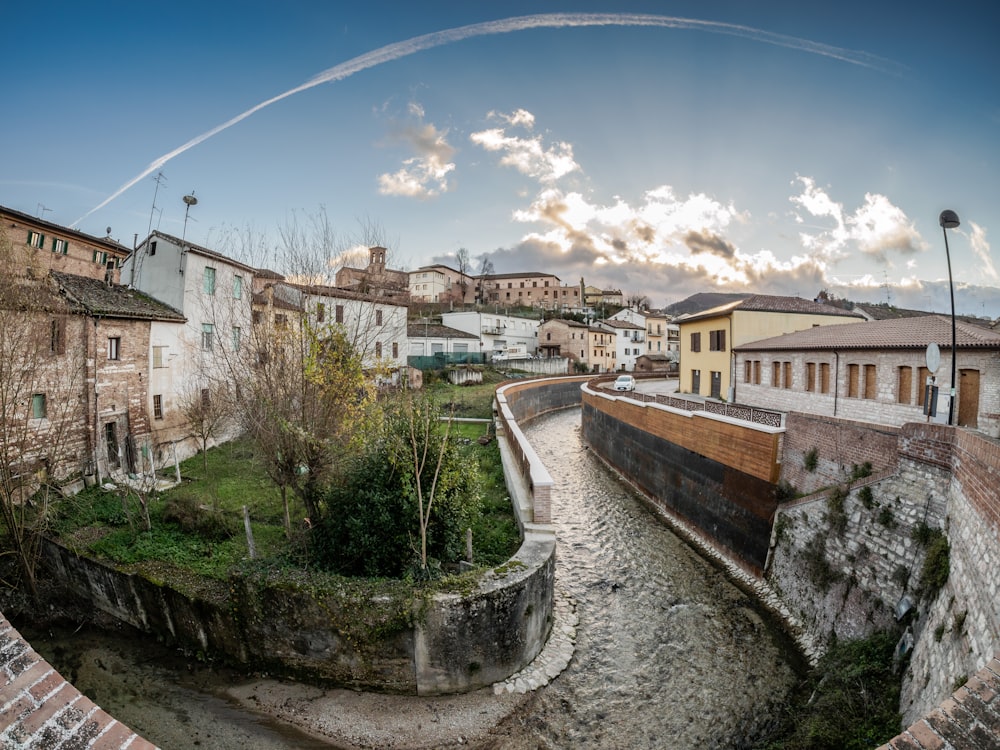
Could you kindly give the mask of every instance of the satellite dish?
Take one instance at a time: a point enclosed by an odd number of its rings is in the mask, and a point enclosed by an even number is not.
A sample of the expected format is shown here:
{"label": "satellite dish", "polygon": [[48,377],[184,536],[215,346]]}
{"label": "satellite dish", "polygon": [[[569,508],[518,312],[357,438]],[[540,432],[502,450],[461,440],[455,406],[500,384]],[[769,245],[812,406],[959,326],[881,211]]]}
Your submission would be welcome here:
{"label": "satellite dish", "polygon": [[110,236],[112,229],[109,225],[106,229],[106,232],[107,236]]}
{"label": "satellite dish", "polygon": [[941,359],[940,350],[937,344],[932,342],[928,345],[925,356],[925,360],[927,368],[932,374],[935,374],[939,368]]}
{"label": "satellite dish", "polygon": [[183,200],[187,206],[197,205],[198,201],[194,194],[192,194],[183,196]]}

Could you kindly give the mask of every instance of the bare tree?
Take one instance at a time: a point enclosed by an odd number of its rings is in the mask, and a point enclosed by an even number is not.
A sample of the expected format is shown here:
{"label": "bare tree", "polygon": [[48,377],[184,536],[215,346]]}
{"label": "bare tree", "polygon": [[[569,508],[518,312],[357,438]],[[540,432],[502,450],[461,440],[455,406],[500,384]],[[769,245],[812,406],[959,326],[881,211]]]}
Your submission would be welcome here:
{"label": "bare tree", "polygon": [[485,304],[489,301],[488,294],[488,286],[489,277],[495,273],[493,264],[488,255],[484,254],[482,257],[479,268],[477,288],[478,292],[477,301],[480,304]]}
{"label": "bare tree", "polygon": [[650,305],[650,301],[648,296],[638,292],[631,292],[626,298],[627,306],[637,311],[648,309]]}
{"label": "bare tree", "polygon": [[203,456],[203,463],[206,479],[208,475],[208,456],[207,452],[210,441],[222,432],[229,413],[228,402],[224,393],[216,393],[214,397],[210,386],[190,385],[181,395],[179,401],[179,409],[189,424],[190,436],[196,438]]}
{"label": "bare tree", "polygon": [[466,302],[471,270],[471,261],[469,251],[463,247],[457,251],[456,257],[457,269],[459,273],[459,285],[462,296],[461,301],[464,307]]}
{"label": "bare tree", "polygon": [[48,522],[51,501],[58,495],[52,484],[84,468],[67,462],[67,441],[77,442],[73,456],[93,456],[85,409],[85,351],[67,341],[83,339],[86,324],[81,316],[73,316],[64,298],[60,297],[31,254],[14,246],[4,231],[0,229],[0,508],[10,553],[14,554],[20,576],[31,596],[37,596],[36,568],[41,533]]}

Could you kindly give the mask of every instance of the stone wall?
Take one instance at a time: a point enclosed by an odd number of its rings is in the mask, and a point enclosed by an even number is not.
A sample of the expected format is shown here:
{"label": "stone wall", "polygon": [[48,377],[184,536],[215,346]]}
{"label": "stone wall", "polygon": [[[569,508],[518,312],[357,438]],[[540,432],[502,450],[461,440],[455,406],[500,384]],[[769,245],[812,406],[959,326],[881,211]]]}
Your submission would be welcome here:
{"label": "stone wall", "polygon": [[553,543],[532,537],[507,564],[486,574],[474,591],[464,595],[442,594],[412,598],[409,587],[386,591],[360,601],[344,585],[331,588],[316,580],[298,576],[234,576],[230,581],[205,584],[198,592],[182,593],[137,573],[126,573],[76,555],[60,545],[47,541],[43,550],[44,566],[77,594],[122,621],[184,649],[246,667],[364,690],[424,694],[463,692],[487,686],[518,671],[539,653],[548,634],[553,598],[554,566]]}

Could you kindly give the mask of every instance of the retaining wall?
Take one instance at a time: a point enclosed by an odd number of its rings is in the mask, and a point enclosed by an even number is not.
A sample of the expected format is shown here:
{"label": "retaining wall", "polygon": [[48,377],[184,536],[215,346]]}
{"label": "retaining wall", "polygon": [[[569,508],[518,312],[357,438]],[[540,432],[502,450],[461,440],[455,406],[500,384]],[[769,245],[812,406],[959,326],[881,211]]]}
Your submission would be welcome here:
{"label": "retaining wall", "polygon": [[751,424],[705,412],[691,412],[604,392],[598,388],[584,387],[582,394],[582,425],[584,440],[601,458],[637,487],[652,503],[694,525],[713,545],[720,547],[741,566],[759,574],[765,565],[771,532],[771,520],[777,504],[774,488],[778,470],[779,442],[783,429]]}

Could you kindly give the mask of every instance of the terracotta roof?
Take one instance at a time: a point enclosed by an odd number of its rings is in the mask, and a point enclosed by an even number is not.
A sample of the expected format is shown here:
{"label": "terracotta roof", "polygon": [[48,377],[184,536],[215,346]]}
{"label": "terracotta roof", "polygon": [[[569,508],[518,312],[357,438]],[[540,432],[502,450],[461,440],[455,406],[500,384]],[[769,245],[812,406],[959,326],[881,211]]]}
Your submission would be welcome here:
{"label": "terracotta roof", "polygon": [[[942,349],[951,348],[951,321],[949,317],[933,315],[839,325],[819,326],[734,347],[736,351],[823,350],[870,349],[924,349],[931,343],[935,343]],[[1000,333],[961,321],[956,321],[956,347],[964,349],[1000,349]]]}
{"label": "terracotta roof", "polygon": [[688,322],[701,319],[728,315],[733,311],[756,312],[791,313],[848,317],[859,319],[864,319],[862,314],[850,311],[797,297],[793,297],[770,295],[753,295],[745,299],[735,301],[707,310],[682,317],[676,322]]}
{"label": "terracotta roof", "polygon": [[576,321],[577,320],[558,318],[553,318],[541,323],[540,326],[548,324],[563,324],[569,327],[580,328],[590,328],[587,324]]}
{"label": "terracotta roof", "polygon": [[[870,319],[877,320],[882,320],[895,318],[914,317],[942,314],[926,311],[899,308],[884,304],[860,303],[854,303],[853,309],[861,312]],[[956,315],[956,319],[970,324],[988,328],[993,327],[993,320],[967,315]]]}
{"label": "terracotta roof", "polygon": [[478,337],[472,334],[440,324],[434,324],[414,323],[412,322],[407,324],[407,334],[408,338],[457,338],[478,340]]}
{"label": "terracotta roof", "polygon": [[559,277],[553,274],[537,272],[518,272],[514,273],[499,273],[489,274],[480,278],[487,281],[496,279],[500,279],[546,277],[559,279]]}
{"label": "terracotta roof", "polygon": [[78,230],[53,223],[0,205],[0,214],[4,214],[18,219],[25,224],[30,224],[48,229],[68,236],[72,236],[87,243],[96,244],[125,255],[129,255],[130,249],[109,236],[102,238],[87,234]]}
{"label": "terracotta roof", "polygon": [[408,307],[408,302],[392,297],[381,296],[338,287],[323,285],[310,285],[285,282],[290,286],[299,289],[306,295],[336,299],[359,300],[381,305],[389,305],[399,307]]}
{"label": "terracotta roof", "polygon": [[601,320],[596,322],[616,329],[645,330],[643,326],[631,323],[627,321],[612,319]]}
{"label": "terracotta roof", "polygon": [[138,290],[119,285],[110,285],[100,280],[50,270],[50,274],[70,302],[77,305],[87,314],[96,316],[182,322],[187,319],[180,311]]}

